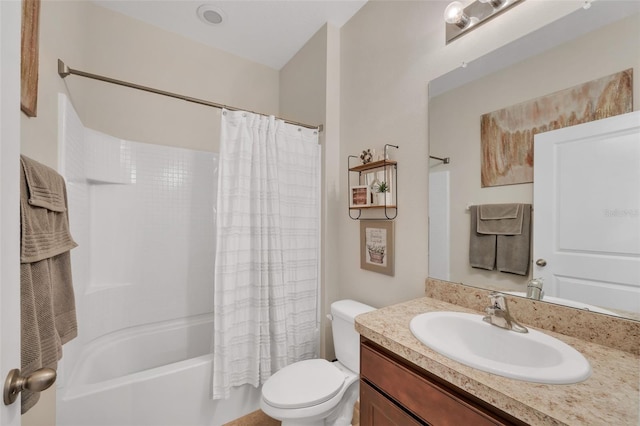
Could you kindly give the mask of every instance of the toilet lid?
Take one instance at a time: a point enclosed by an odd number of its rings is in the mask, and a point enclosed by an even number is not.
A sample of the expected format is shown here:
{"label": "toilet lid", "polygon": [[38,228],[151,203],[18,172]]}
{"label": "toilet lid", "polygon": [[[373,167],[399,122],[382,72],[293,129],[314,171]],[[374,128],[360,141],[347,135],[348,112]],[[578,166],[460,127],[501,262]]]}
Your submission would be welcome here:
{"label": "toilet lid", "polygon": [[280,408],[299,408],[317,405],[334,397],[341,389],[345,380],[345,375],[328,361],[321,359],[313,359],[294,363],[278,371],[266,381],[262,389],[262,396],[269,405]]}

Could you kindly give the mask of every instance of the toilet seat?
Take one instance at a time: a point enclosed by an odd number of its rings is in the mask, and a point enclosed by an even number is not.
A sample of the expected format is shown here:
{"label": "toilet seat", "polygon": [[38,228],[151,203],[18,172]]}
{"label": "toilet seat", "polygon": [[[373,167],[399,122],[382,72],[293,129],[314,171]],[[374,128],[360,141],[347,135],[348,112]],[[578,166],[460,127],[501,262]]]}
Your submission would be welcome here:
{"label": "toilet seat", "polygon": [[302,408],[317,405],[329,400],[339,393],[344,384],[346,376],[329,361],[322,359],[312,359],[294,363],[276,372],[264,385],[262,391],[262,396],[266,403],[274,407],[289,409]]}

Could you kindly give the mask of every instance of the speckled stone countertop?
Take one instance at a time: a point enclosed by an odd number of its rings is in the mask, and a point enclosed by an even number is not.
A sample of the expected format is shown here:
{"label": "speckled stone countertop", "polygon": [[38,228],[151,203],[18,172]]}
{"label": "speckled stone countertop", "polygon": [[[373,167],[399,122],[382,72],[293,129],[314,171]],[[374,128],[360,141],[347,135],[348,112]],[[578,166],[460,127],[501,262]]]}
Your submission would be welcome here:
{"label": "speckled stone countertop", "polygon": [[[533,425],[635,425],[640,425],[640,355],[542,329],[539,330],[563,341],[582,353],[590,362],[593,372],[590,378],[578,384],[566,385],[546,385],[511,379],[484,372],[454,361],[430,349],[418,341],[409,330],[409,322],[415,315],[432,311],[454,311],[481,314],[477,311],[436,299],[425,297],[359,315],[356,319],[356,329],[360,334],[403,358],[523,421]],[[517,311],[512,310],[512,314],[518,319]]]}

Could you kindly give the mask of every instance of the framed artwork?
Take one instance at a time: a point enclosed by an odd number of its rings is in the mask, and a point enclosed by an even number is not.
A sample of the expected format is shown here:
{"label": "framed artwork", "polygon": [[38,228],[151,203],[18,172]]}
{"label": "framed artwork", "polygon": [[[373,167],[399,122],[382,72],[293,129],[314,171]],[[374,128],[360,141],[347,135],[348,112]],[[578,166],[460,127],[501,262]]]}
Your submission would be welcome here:
{"label": "framed artwork", "polygon": [[350,186],[350,207],[365,207],[371,205],[371,191],[368,185],[360,185],[356,186]]}
{"label": "framed artwork", "polygon": [[394,222],[387,220],[360,220],[361,258],[361,269],[364,269],[392,276],[394,276]]}
{"label": "framed artwork", "polygon": [[597,79],[535,99],[482,115],[481,120],[481,187],[487,187],[527,183],[533,182],[533,146],[535,134],[631,112],[633,108],[633,69],[629,69]]}
{"label": "framed artwork", "polygon": [[38,79],[39,59],[39,28],[40,0],[22,0],[21,44],[21,109],[28,117],[35,117],[37,113]]}

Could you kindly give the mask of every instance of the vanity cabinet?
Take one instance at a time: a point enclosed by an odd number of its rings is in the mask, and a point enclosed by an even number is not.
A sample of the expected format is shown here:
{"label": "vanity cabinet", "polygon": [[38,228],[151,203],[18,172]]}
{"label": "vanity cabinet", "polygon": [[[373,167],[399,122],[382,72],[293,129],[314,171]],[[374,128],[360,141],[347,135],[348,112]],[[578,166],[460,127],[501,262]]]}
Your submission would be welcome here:
{"label": "vanity cabinet", "polygon": [[526,425],[523,422],[474,397],[466,392],[432,375],[415,365],[403,360],[376,344],[362,337],[361,342],[360,422],[362,426],[451,425],[459,426],[464,425],[482,426],[489,425]]}

